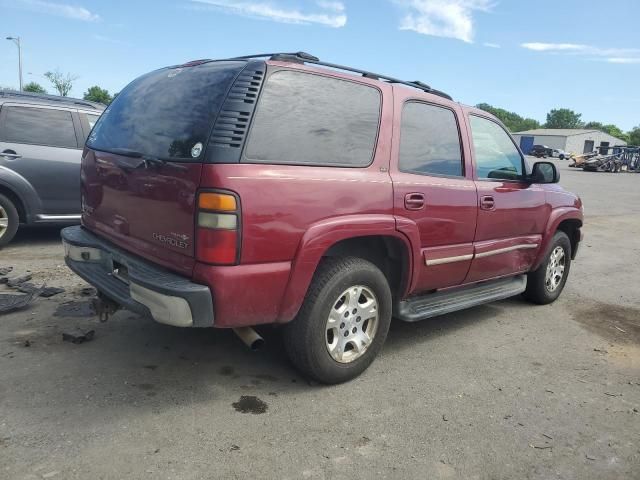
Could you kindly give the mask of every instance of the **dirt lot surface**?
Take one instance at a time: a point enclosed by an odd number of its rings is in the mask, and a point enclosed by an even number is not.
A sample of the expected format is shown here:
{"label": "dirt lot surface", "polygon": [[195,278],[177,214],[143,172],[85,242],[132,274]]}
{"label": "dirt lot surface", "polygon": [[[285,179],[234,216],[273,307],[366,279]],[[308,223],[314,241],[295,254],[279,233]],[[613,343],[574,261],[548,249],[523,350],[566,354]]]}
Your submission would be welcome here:
{"label": "dirt lot surface", "polygon": [[[0,316],[0,478],[108,479],[299,478],[636,479],[640,476],[640,175],[578,172],[559,161],[564,186],[581,194],[586,206],[585,240],[562,297],[552,306],[532,306],[517,298],[414,324],[394,323],[382,355],[363,376],[347,384],[327,388],[306,382],[286,361],[277,331],[262,329],[268,344],[258,353],[249,352],[230,331],[175,329],[121,311],[107,323],[99,323],[81,290],[85,285],[64,267],[58,229],[23,230],[12,245],[0,253],[0,266],[13,266],[15,275],[32,271],[34,283],[66,288],[66,293],[38,301],[25,310]],[[75,334],[95,330],[93,341],[77,344],[62,341],[63,332]]]}

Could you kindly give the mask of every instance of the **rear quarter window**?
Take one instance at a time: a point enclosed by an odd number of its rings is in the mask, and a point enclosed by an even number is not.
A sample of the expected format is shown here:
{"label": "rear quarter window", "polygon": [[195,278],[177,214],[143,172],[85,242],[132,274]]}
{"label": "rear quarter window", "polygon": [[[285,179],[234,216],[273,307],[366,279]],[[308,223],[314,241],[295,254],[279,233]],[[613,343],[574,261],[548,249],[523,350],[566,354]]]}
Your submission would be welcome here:
{"label": "rear quarter window", "polygon": [[268,79],[261,95],[243,158],[243,162],[354,167],[367,166],[372,162],[380,118],[381,94],[377,89],[353,82],[302,72],[282,70],[274,72]]}

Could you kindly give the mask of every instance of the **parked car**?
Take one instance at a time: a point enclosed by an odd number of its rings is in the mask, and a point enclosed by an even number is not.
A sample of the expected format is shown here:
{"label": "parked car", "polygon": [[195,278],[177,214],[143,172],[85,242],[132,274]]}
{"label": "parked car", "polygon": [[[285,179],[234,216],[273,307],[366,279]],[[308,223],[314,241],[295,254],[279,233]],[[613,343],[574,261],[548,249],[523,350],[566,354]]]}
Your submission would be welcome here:
{"label": "parked car", "polygon": [[104,109],[104,105],[72,98],[0,90],[0,247],[10,243],[20,225],[78,223],[80,219],[80,164],[83,145],[92,126]]}
{"label": "parked car", "polygon": [[531,150],[530,149],[529,155],[534,156],[538,158],[544,158],[553,156],[553,150],[550,148],[544,145],[534,145]]}
{"label": "parked car", "polygon": [[251,327],[262,324],[282,325],[286,350],[296,368],[322,383],[348,381],[365,370],[382,348],[392,317],[411,322],[520,294],[538,305],[553,302],[562,292],[581,238],[582,200],[558,186],[559,175],[553,162],[537,162],[527,172],[522,155],[505,127],[489,113],[456,103],[447,95],[419,82],[405,82],[382,75],[323,62],[305,53],[201,61],[161,69],[136,79],[123,90],[103,114],[88,139],[82,165],[83,225],[62,230],[67,265],[101,293],[97,308],[103,320],[121,306],[173,326],[233,328],[249,345],[260,338]]}
{"label": "parked car", "polygon": [[561,160],[567,159],[571,156],[568,153],[561,149],[552,149],[551,157],[558,158]]}

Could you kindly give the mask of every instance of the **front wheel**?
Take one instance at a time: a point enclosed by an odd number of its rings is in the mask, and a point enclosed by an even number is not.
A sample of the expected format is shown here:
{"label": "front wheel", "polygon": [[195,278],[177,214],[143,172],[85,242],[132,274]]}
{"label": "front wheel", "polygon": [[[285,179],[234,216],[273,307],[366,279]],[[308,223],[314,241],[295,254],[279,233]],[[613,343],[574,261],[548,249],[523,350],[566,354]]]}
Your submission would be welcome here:
{"label": "front wheel", "polygon": [[568,236],[563,231],[557,231],[553,238],[544,260],[538,269],[528,274],[526,290],[523,295],[528,300],[534,303],[541,304],[548,304],[553,302],[558,298],[564,287],[569,273],[571,261],[571,244]]}
{"label": "front wheel", "polygon": [[294,366],[304,374],[322,383],[331,384],[342,383],[359,375],[370,365],[381,349],[387,335],[391,319],[391,292],[385,275],[371,262],[354,257],[324,259],[317,271],[298,315],[284,330],[284,342],[287,353]]}

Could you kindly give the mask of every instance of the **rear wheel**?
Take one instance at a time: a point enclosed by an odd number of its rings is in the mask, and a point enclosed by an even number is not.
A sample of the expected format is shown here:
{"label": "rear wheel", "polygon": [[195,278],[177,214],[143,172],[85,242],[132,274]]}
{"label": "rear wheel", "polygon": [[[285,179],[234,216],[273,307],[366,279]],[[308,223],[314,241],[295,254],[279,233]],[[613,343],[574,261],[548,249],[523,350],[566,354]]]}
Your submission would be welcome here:
{"label": "rear wheel", "polygon": [[537,270],[528,274],[526,290],[523,295],[528,300],[534,303],[541,304],[548,304],[553,302],[558,298],[564,287],[569,273],[571,260],[571,244],[567,234],[561,231],[557,231],[553,238],[544,260]]}
{"label": "rear wheel", "polygon": [[13,203],[6,197],[0,194],[0,248],[8,244],[13,238],[18,228],[19,220],[19,215]]}
{"label": "rear wheel", "polygon": [[359,258],[348,257],[344,258],[329,258],[322,263],[317,271],[298,315],[284,330],[285,347],[292,364],[304,374],[320,382],[328,384],[340,383],[356,377],[368,367],[381,349],[386,337],[391,319],[391,292],[385,275],[372,263]]}

